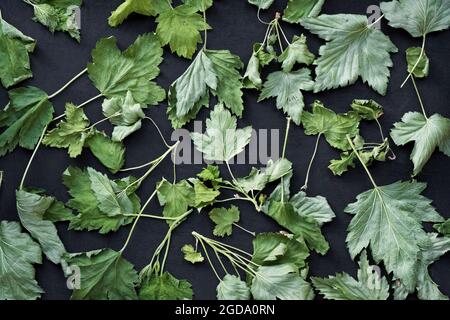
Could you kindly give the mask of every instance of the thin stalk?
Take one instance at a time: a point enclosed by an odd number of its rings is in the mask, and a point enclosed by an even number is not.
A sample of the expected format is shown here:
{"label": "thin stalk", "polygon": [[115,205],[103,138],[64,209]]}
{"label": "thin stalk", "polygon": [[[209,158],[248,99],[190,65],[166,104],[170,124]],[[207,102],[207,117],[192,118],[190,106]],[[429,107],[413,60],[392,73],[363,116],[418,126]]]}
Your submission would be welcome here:
{"label": "thin stalk", "polygon": [[96,122],[87,128],[83,130],[88,131],[93,128],[99,124],[104,123],[102,122],[108,121],[108,120],[121,114],[121,112],[118,112],[110,116],[104,118]]}
{"label": "thin stalk", "polygon": [[201,245],[204,251],[207,258],[209,264],[215,275],[219,281],[223,281],[222,280],[218,274],[218,273],[213,264],[210,258],[207,250],[206,247],[201,239],[199,239]]}
{"label": "thin stalk", "polygon": [[[205,10],[201,13],[203,13],[204,31],[204,41],[203,50],[206,50],[207,46],[207,29],[206,10]],[[204,8],[205,6],[205,0],[202,1]]]}
{"label": "thin stalk", "polygon": [[173,157],[172,159],[173,165],[173,184],[175,184],[177,180],[176,162],[176,158],[177,146],[179,145],[177,145],[172,153]]}
{"label": "thin stalk", "polygon": [[152,165],[158,162],[161,158],[165,158],[169,152],[170,153],[179,143],[180,142],[177,142],[168,149],[164,154],[157,158],[149,162],[142,165],[137,166],[124,169],[120,170],[120,172],[125,172],[138,170]]}
{"label": "thin stalk", "polygon": [[233,223],[233,225],[245,232],[253,236],[254,238],[256,235],[256,233],[248,230],[245,228],[236,223]]}
{"label": "thin stalk", "polygon": [[170,146],[167,142],[162,133],[159,127],[154,120],[150,117],[146,116],[145,119],[150,120],[157,130],[163,142],[167,148],[170,148]]}
{"label": "thin stalk", "polygon": [[26,177],[34,158],[41,144],[47,129],[47,125],[43,130],[41,135],[35,148],[31,156],[24,172],[20,183],[19,190],[22,190],[23,188]]}
{"label": "thin stalk", "polygon": [[277,19],[275,23],[275,28],[276,32],[279,45],[280,49],[283,54],[284,50],[282,43],[279,29],[279,24]]}
{"label": "thin stalk", "polygon": [[292,44],[290,42],[286,36],[281,26],[282,25],[279,25],[279,29],[281,33],[282,34],[284,39],[288,45]]}
{"label": "thin stalk", "polygon": [[[141,214],[140,216],[144,218],[158,219],[161,220],[176,220],[179,218],[173,217],[167,217],[155,215],[147,214]],[[139,214],[124,214],[124,216],[135,217],[139,216]]]}
{"label": "thin stalk", "polygon": [[347,139],[354,153],[355,153],[358,158],[358,159],[364,168],[371,182],[375,188],[378,188],[377,184],[375,183],[374,179],[371,174],[366,165],[357,151],[350,137],[347,134]]}
{"label": "thin stalk", "polygon": [[303,190],[307,190],[308,186],[309,178],[313,162],[314,162],[318,149],[319,144],[322,133],[319,133],[319,135],[317,137],[313,154],[308,166],[307,172],[304,184],[301,189]]}
{"label": "thin stalk", "polygon": [[412,77],[411,78],[412,82],[417,96],[421,107],[422,112],[425,118],[428,120],[428,118],[425,109],[420,93],[416,84],[414,76]]}
{"label": "thin stalk", "polygon": [[123,253],[129,243],[133,233],[139,220],[143,213],[145,209],[146,208],[157,193],[159,186],[156,187],[154,191],[151,195],[147,200],[143,207],[141,209],[139,213],[134,221],[127,238],[123,246],[119,252],[122,253]]}
{"label": "thin stalk", "polygon": [[258,21],[261,23],[267,25],[269,25],[273,22],[267,22],[261,19],[260,14],[260,10],[262,9],[258,7],[257,16]]}
{"label": "thin stalk", "polygon": [[291,119],[289,116],[287,119],[287,123],[286,128],[284,140],[282,152],[282,158],[285,158],[286,151],[288,139],[290,129]]}
{"label": "thin stalk", "polygon": [[425,51],[426,37],[426,35],[424,35],[423,38],[421,50],[420,54],[415,64],[412,69],[409,73],[408,75],[400,87],[401,88],[405,87],[404,86],[411,76],[413,76],[413,73],[418,65],[419,65],[421,58],[422,58]]}
{"label": "thin stalk", "polygon": [[213,248],[213,250],[218,261],[222,268],[225,273],[225,274],[229,274],[218,252],[218,251]]}
{"label": "thin stalk", "polygon": [[383,143],[385,139],[384,135],[383,130],[383,129],[378,119],[376,117],[375,120],[378,126]]}
{"label": "thin stalk", "polygon": [[381,15],[378,19],[373,22],[374,23],[368,24],[368,26],[366,27],[370,28],[374,25],[380,21],[382,21],[380,20],[384,17],[384,13],[383,15]]}
{"label": "thin stalk", "polygon": [[87,72],[89,70],[86,68],[84,69],[70,80],[63,86],[58,90],[49,96],[48,98],[51,99],[55,97],[63,91],[79,78]]}
{"label": "thin stalk", "polygon": [[161,263],[161,266],[160,275],[163,275],[165,264],[168,256],[169,248],[170,250],[171,238],[172,232],[174,228],[171,227],[170,229],[170,233],[168,235],[165,246],[164,254],[163,259]]}
{"label": "thin stalk", "polygon": [[[78,105],[77,105],[76,109],[81,108],[94,101],[100,98],[101,97],[103,97],[103,94],[100,94],[96,96],[91,98],[84,102]],[[54,118],[52,121],[56,121],[64,117],[65,117],[65,113],[62,114]]]}

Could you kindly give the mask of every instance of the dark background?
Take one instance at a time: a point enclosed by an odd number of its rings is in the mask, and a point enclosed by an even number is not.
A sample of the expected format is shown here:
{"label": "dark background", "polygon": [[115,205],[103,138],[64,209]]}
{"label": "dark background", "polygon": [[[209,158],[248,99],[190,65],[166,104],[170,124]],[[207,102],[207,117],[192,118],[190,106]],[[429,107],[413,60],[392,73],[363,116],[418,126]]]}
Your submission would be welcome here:
{"label": "dark background", "polygon": [[[119,46],[124,50],[139,34],[155,31],[155,18],[134,15],[118,28],[110,28],[107,23],[108,15],[123,1],[119,0],[86,0],[82,8],[82,39],[79,45],[66,34],[60,33],[53,35],[41,25],[32,21],[32,8],[19,0],[2,0],[0,4],[3,18],[37,41],[37,50],[30,56],[34,78],[19,85],[36,85],[49,93],[53,93],[85,67],[90,60],[90,52],[99,38],[112,35],[117,37]],[[371,187],[369,180],[360,166],[341,177],[334,177],[327,168],[329,160],[339,155],[322,141],[311,175],[309,193],[312,197],[319,194],[327,197],[336,214],[336,218],[322,229],[332,249],[324,256],[312,255],[310,259],[310,274],[323,277],[343,270],[355,276],[357,266],[351,259],[345,245],[346,229],[352,216],[343,212],[346,205],[355,200],[355,196]],[[385,107],[385,116],[380,120],[386,132],[408,111],[420,111],[418,102],[410,83],[401,90],[400,85],[406,75],[405,50],[411,46],[420,46],[422,39],[414,39],[405,31],[388,27],[384,19],[382,29],[399,48],[399,53],[392,55],[394,66],[391,70],[391,80],[386,97],[380,96],[360,81],[355,85],[318,94],[305,93],[306,104],[318,99],[337,112],[345,112],[354,98],[375,99]],[[246,63],[251,55],[252,43],[262,41],[266,29],[256,18],[256,8],[243,0],[216,0],[214,5],[207,13],[208,22],[214,29],[209,33],[208,44],[209,49],[229,49]],[[196,299],[214,299],[217,280],[207,264],[193,266],[184,261],[180,249],[184,243],[192,243],[191,230],[211,236],[213,225],[205,213],[193,215],[175,231],[166,269],[179,278],[185,278],[192,282]],[[429,78],[418,83],[429,114],[436,113],[449,117],[448,101],[450,101],[448,64],[450,33],[442,32],[429,35],[426,50],[432,62]],[[107,172],[87,150],[78,159],[70,159],[65,150],[43,148],[38,152],[25,185],[43,188],[61,200],[67,200],[67,193],[61,181],[61,173],[70,165],[82,167],[89,166]],[[13,152],[0,159],[0,170],[6,171],[0,192],[0,220],[17,220],[14,191],[18,185],[32,151],[18,148]],[[448,171],[449,159],[437,151],[417,179],[429,183],[424,195],[434,200],[434,205],[443,216],[450,217],[450,205]],[[124,255],[139,270],[148,263],[153,251],[163,238],[168,226],[164,223],[142,218]],[[129,231],[129,226],[105,237],[96,233],[67,231],[67,224],[59,224],[59,233],[69,252],[86,251],[106,247],[120,249]],[[285,115],[276,109],[274,99],[257,104],[257,93],[246,90],[244,115],[238,126],[252,125],[255,129],[285,128]],[[161,154],[164,148],[153,127],[147,124],[126,141],[127,153],[126,167],[142,164]],[[294,164],[294,177],[292,191],[298,191],[305,177],[306,168],[314,147],[315,137],[305,137],[301,128],[294,126],[291,131],[286,155]],[[408,180],[412,171],[412,162],[408,159],[413,145],[395,149],[397,160],[373,165],[370,169],[379,185],[389,184],[401,179]],[[42,266],[37,266],[37,280],[46,292],[43,299],[65,299],[71,296],[60,268],[45,260]],[[57,115],[63,112],[65,102],[80,103],[96,95],[97,91],[86,75],[53,100]],[[160,75],[156,81],[166,89],[188,66],[191,61],[172,55],[166,47]],[[280,228],[269,218],[255,212],[253,208],[245,203],[237,203],[241,209],[241,225],[257,232],[276,231]],[[376,2],[358,0],[348,1],[328,0],[322,11],[327,14],[342,13],[365,14],[367,7]],[[438,283],[445,294],[450,295],[450,255],[446,255],[431,267],[432,278]],[[154,190],[155,183],[162,177],[172,178],[172,163],[167,159],[141,188],[139,194],[143,200]],[[157,121],[166,137],[170,138],[172,130],[166,116],[166,104],[146,111]],[[227,242],[251,252],[251,236],[236,229]],[[276,0],[270,9],[262,12],[262,18],[269,20],[285,7],[286,1]],[[202,166],[184,165],[177,168],[179,179],[194,176]],[[84,108],[92,121],[101,119],[101,100]],[[301,26],[282,23],[289,38],[304,31]],[[371,124],[362,126],[362,135],[378,139],[377,128]],[[307,32],[311,50],[316,54],[323,41]],[[248,174],[250,166],[236,164],[233,168],[237,176]],[[0,106],[7,103],[7,91],[0,87]],[[159,212],[159,207],[155,201],[147,211]],[[204,109],[197,119],[205,119],[210,111]],[[110,130],[109,124],[101,124],[100,129]]]}

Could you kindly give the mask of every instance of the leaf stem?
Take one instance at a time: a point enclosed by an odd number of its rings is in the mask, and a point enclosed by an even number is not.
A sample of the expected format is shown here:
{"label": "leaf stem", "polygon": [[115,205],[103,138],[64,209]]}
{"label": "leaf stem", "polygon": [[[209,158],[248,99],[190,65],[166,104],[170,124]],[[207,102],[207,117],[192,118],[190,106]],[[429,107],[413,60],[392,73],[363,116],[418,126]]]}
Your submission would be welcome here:
{"label": "leaf stem", "polygon": [[201,13],[203,13],[204,31],[204,40],[203,51],[205,51],[207,46],[207,28],[206,11],[205,0],[202,0],[203,7],[204,11]]}
{"label": "leaf stem", "polygon": [[170,148],[170,146],[167,142],[162,133],[162,132],[159,127],[156,123],[151,117],[147,116],[145,116],[145,120],[146,119],[152,122],[152,123],[157,130],[162,140],[166,147]]}
{"label": "leaf stem", "polygon": [[[177,220],[177,218],[175,217],[167,217],[155,215],[147,214],[141,214],[140,216],[146,218],[156,219],[161,220]],[[124,214],[124,216],[135,217],[139,216],[140,215],[138,214]]]}
{"label": "leaf stem", "polygon": [[291,119],[289,116],[287,119],[287,123],[286,127],[284,140],[282,152],[282,158],[285,158],[285,156],[287,145],[289,133],[290,129]]}
{"label": "leaf stem", "polygon": [[367,25],[367,28],[370,28],[374,25],[380,21],[381,21],[381,20],[384,16],[384,14],[382,15],[373,22],[372,23]]}
{"label": "leaf stem", "polygon": [[421,107],[422,112],[426,120],[428,120],[428,119],[423,102],[419,91],[414,77],[413,75],[411,78],[413,85],[414,88],[419,101],[419,103]]}
{"label": "leaf stem", "polygon": [[[83,107],[92,102],[104,96],[102,95],[104,94],[100,94],[96,96],[91,98],[84,102],[78,105],[77,106],[76,108],[78,109]],[[52,121],[56,121],[64,117],[65,115],[65,113],[63,113],[52,120]]]}
{"label": "leaf stem", "polygon": [[315,147],[313,153],[313,154],[309,163],[305,180],[304,184],[301,188],[301,190],[307,190],[308,186],[309,179],[311,170],[312,169],[312,165],[315,159],[317,153],[320,140],[322,133],[319,133],[316,139]]}
{"label": "leaf stem", "polygon": [[53,93],[54,94],[49,95],[48,99],[51,99],[55,97],[63,91],[74,82],[88,71],[88,69],[86,68],[84,69],[70,80],[63,86],[60,89]]}
{"label": "leaf stem", "polygon": [[378,118],[375,118],[375,120],[379,129],[381,137],[383,142],[385,141],[384,132],[383,134],[383,129],[380,122],[379,122]]}
{"label": "leaf stem", "polygon": [[378,188],[377,184],[375,183],[374,179],[371,174],[366,165],[357,151],[349,135],[346,135],[347,139],[354,153],[355,153],[366,172],[371,182],[375,188]]}
{"label": "leaf stem", "polygon": [[404,81],[401,85],[400,88],[403,88],[404,86],[411,76],[413,76],[413,72],[414,72],[416,68],[419,64],[422,58],[425,51],[426,38],[426,34],[424,34],[423,37],[422,45],[420,54],[415,64]]}
{"label": "leaf stem", "polygon": [[43,130],[41,135],[36,146],[35,147],[31,157],[30,158],[22,177],[19,188],[19,190],[22,190],[23,188],[26,177],[34,158],[41,144],[47,129],[47,125]]}
{"label": "leaf stem", "polygon": [[247,229],[236,223],[233,223],[233,225],[245,232],[253,236],[254,238],[256,235],[256,233],[248,230],[249,229]]}

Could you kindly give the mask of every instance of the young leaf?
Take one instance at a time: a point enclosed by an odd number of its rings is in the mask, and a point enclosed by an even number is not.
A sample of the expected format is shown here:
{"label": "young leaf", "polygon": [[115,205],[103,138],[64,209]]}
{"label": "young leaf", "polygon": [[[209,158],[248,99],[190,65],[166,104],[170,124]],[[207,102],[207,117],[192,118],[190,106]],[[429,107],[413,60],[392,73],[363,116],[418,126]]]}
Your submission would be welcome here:
{"label": "young leaf", "polygon": [[[194,194],[192,186],[185,180],[183,180],[175,184],[172,184],[165,179],[159,186],[157,193],[159,202],[161,206],[164,206],[163,215],[167,217],[175,218],[180,216],[187,212],[189,207],[192,207],[194,203]],[[170,220],[167,220],[168,224],[171,224]]]}
{"label": "young leaf", "polygon": [[32,87],[14,89],[9,91],[10,104],[8,108],[0,111],[0,127],[8,127],[0,135],[0,156],[12,151],[19,145],[24,148],[32,150],[36,145],[45,127],[49,124],[52,119],[52,115],[54,111],[53,106],[49,100],[47,94],[38,88]]}
{"label": "young leaf", "polygon": [[[100,210],[96,194],[92,188],[89,173],[78,168],[72,167],[68,167],[63,174],[63,182],[72,198],[68,201],[67,205],[78,212],[78,215],[71,219],[70,224],[70,229],[81,230],[99,230],[100,234],[105,234],[109,232],[118,230],[121,226],[126,225],[132,222],[134,218],[129,216],[119,215],[110,216]],[[132,201],[134,205],[134,212],[138,212],[140,208],[139,199],[130,187],[126,194]],[[123,190],[135,180],[132,179],[122,179],[113,181]]]}
{"label": "young leaf", "polygon": [[95,132],[92,130],[87,130],[90,123],[83,110],[70,103],[66,104],[65,116],[66,120],[59,123],[56,128],[47,132],[43,140],[43,144],[48,146],[60,148],[68,148],[69,157],[74,158],[80,155],[85,144],[86,139]]}
{"label": "young leaf", "polygon": [[304,242],[295,240],[290,236],[279,233],[262,233],[257,235],[253,241],[253,251],[252,262],[262,266],[289,264],[295,265],[299,269],[306,267],[306,260],[310,254],[308,248]]}
{"label": "young leaf", "polygon": [[115,37],[104,38],[97,42],[96,46],[92,53],[93,62],[88,65],[88,71],[89,77],[99,91],[108,98],[118,96],[125,97],[129,90],[135,100],[140,103],[151,105],[155,105],[165,99],[165,91],[153,81],[160,71],[158,67],[162,60],[163,51],[157,37],[153,34],[148,33],[138,37],[134,43],[126,50],[122,53],[117,47]]}
{"label": "young leaf", "polygon": [[189,112],[193,110],[198,102],[202,100],[208,93],[208,88],[215,90],[217,89],[218,79],[213,67],[213,63],[203,51],[200,51],[197,56],[186,71],[176,80],[172,84],[169,93],[169,108],[175,108],[177,118],[185,117]]}
{"label": "young leaf", "polygon": [[28,234],[21,232],[20,224],[15,222],[0,221],[0,284],[0,300],[34,300],[40,297],[43,292],[35,279],[35,272],[33,264],[42,264],[42,256],[40,247]]}
{"label": "young leaf", "polygon": [[318,16],[321,10],[325,0],[289,0],[286,8],[283,15],[283,20],[292,23],[299,23],[303,18],[310,17],[314,17]]}
{"label": "young leaf", "polygon": [[217,287],[217,300],[250,300],[250,290],[245,282],[238,277],[234,275],[226,274]]}
{"label": "young leaf", "polygon": [[357,202],[350,204],[346,207],[345,212],[355,215],[348,228],[347,243],[352,259],[364,249],[370,246],[373,258],[377,264],[383,262],[388,272],[393,274],[395,278],[400,280],[408,292],[414,291],[416,273],[415,266],[419,258],[420,246],[428,240],[426,233],[422,228],[421,221],[438,222],[443,220],[430,204],[430,200],[420,194],[426,187],[426,183],[410,182],[397,182],[390,185],[376,187],[357,196]]}
{"label": "young leaf", "polygon": [[253,47],[253,52],[251,57],[248,63],[246,71],[243,77],[243,84],[245,88],[250,89],[261,89],[262,81],[260,73],[262,68],[267,65],[276,58],[276,54],[274,52],[270,52],[270,53],[266,51],[267,47],[263,47],[263,45],[259,43],[255,43]]}
{"label": "young leaf", "polygon": [[450,25],[450,3],[446,0],[396,0],[388,2],[382,2],[380,6],[385,16],[389,21],[389,25],[395,28],[401,28],[407,31],[414,37],[421,37],[430,33],[447,29]]}
{"label": "young leaf", "polygon": [[199,178],[203,181],[206,182],[206,181],[210,182],[213,186],[215,188],[216,188],[218,184],[222,183],[223,180],[220,175],[220,170],[218,166],[214,165],[209,165],[201,171],[197,176]]}
{"label": "young leaf", "polygon": [[183,252],[185,260],[191,262],[192,264],[199,263],[204,261],[204,257],[202,256],[201,252],[196,251],[196,249],[191,245],[187,245],[187,244],[183,246],[181,250]]}
{"label": "young leaf", "polygon": [[18,190],[16,193],[16,202],[18,215],[23,226],[40,245],[43,252],[49,260],[56,264],[61,263],[66,252],[64,246],[57,233],[57,230],[55,226],[52,222],[44,220],[45,213],[52,205],[55,201],[54,197],[43,196],[22,190]]}
{"label": "young leaf", "polygon": [[184,4],[161,12],[156,20],[158,24],[156,32],[163,46],[169,44],[172,52],[182,57],[191,59],[197,48],[197,44],[202,42],[201,31],[212,28],[206,23],[201,15],[197,13],[197,8],[186,4]]}
{"label": "young leaf", "polygon": [[[421,48],[417,47],[411,47],[406,50],[406,58],[408,66],[408,73],[412,73],[416,78],[424,78],[428,76],[429,72],[429,59],[424,51],[421,56]],[[419,57],[420,57],[420,61],[418,62]]]}
{"label": "young leaf", "polygon": [[434,152],[437,147],[446,155],[445,146],[450,139],[450,120],[438,114],[435,114],[427,118],[419,112],[408,112],[403,116],[402,121],[394,124],[394,127],[391,131],[391,136],[396,145],[404,145],[410,142],[414,142],[415,144],[410,157],[414,164],[413,176],[419,174]]}
{"label": "young leaf", "polygon": [[118,172],[122,168],[125,161],[125,147],[121,142],[113,141],[103,132],[95,130],[93,134],[86,141],[86,143],[93,155],[106,167],[113,173]]}
{"label": "young leaf", "polygon": [[204,12],[208,9],[213,5],[213,0],[182,0],[183,2],[184,3],[190,6],[194,7],[199,11]]}
{"label": "young leaf", "polygon": [[170,2],[166,0],[148,0],[144,1],[140,0],[125,0],[116,10],[112,12],[110,17],[108,18],[108,22],[111,27],[116,27],[122,23],[130,14],[134,13],[143,15],[148,16],[155,16],[164,11],[170,9]]}
{"label": "young leaf", "polygon": [[263,171],[253,168],[248,176],[241,178],[237,178],[237,182],[239,186],[247,193],[254,191],[260,191],[264,189],[266,185],[277,180],[291,172],[292,168],[292,163],[288,160],[284,158],[281,158],[274,162],[270,159],[267,164]]}
{"label": "young leaf", "polygon": [[77,10],[82,4],[82,0],[25,0],[23,1],[33,6],[35,16],[33,20],[38,22],[45,26],[53,33],[57,31],[67,32],[70,36],[80,42],[80,28],[77,22]]}
{"label": "young leaf", "polygon": [[215,227],[213,231],[213,234],[220,237],[229,236],[232,234],[232,230],[233,224],[238,222],[240,218],[240,212],[237,207],[232,205],[229,209],[223,208],[215,208],[209,212],[209,216],[211,220],[215,223]]}
{"label": "young leaf", "polygon": [[28,78],[32,77],[29,58],[29,53],[33,52],[36,44],[35,40],[25,35],[13,26],[2,19],[0,10],[0,61],[3,61],[0,65],[0,81],[4,87],[8,88]]}
{"label": "young leaf", "polygon": [[[264,204],[262,211],[276,221],[280,225],[288,230],[297,237],[303,239],[307,244],[309,248],[319,253],[324,254],[328,251],[329,247],[328,243],[322,234],[320,227],[323,220],[317,220],[313,210],[306,210],[312,205],[317,205],[317,200],[319,200],[319,207],[326,211],[325,215],[329,215],[332,212],[328,205],[323,206],[321,199],[317,199],[306,197],[301,194],[290,199],[290,192],[289,190],[291,174],[283,178],[283,181],[278,185]],[[330,216],[329,219],[333,218]]]}
{"label": "young leaf", "polygon": [[80,269],[80,283],[81,287],[74,290],[70,299],[77,300],[134,300],[138,298],[135,289],[138,279],[138,275],[132,264],[123,258],[120,252],[117,252],[111,249],[103,249],[82,253],[67,255],[67,262],[71,265],[77,265]]}
{"label": "young leaf", "polygon": [[353,114],[338,114],[327,108],[320,102],[317,101],[313,103],[312,109],[312,113],[308,112],[304,112],[302,118],[302,123],[304,127],[306,135],[315,135],[320,134],[324,135],[328,143],[333,147],[344,151],[350,149],[350,146],[345,136],[355,137],[359,131],[359,118],[354,116]]}
{"label": "young leaf", "polygon": [[320,48],[320,57],[315,62],[317,75],[314,90],[316,92],[342,87],[355,83],[359,76],[380,94],[385,95],[387,90],[388,80],[390,73],[389,69],[393,64],[389,54],[399,51],[389,38],[376,28],[368,24],[367,16],[346,14],[337,14],[335,15],[324,15],[314,18],[304,18],[300,23],[308,30],[329,42]]}
{"label": "young leaf", "polygon": [[[420,252],[415,266],[416,272],[415,285],[418,298],[422,300],[448,300],[448,297],[443,294],[439,289],[438,285],[433,281],[428,271],[428,267],[435,262],[440,259],[440,257],[450,250],[450,238],[438,237],[437,234],[431,233],[427,233],[428,241],[421,244]],[[403,284],[401,278],[396,283],[394,294],[395,299],[406,299],[410,292]]]}
{"label": "young leaf", "polygon": [[351,105],[352,110],[356,112],[362,119],[367,120],[372,120],[379,119],[383,114],[383,107],[375,101],[373,100],[362,100],[354,99]]}
{"label": "young leaf", "polygon": [[129,90],[125,97],[114,97],[103,102],[102,107],[103,113],[114,126],[112,134],[112,141],[123,141],[128,136],[141,128],[143,118],[145,118],[145,115],[142,109],[147,107],[136,102]]}
{"label": "young leaf", "polygon": [[283,300],[312,300],[314,297],[314,293],[309,283],[304,280],[298,273],[297,268],[291,264],[280,264],[282,265],[270,266],[262,266],[258,268],[252,281],[251,290],[253,297],[257,300],[276,300],[277,298]]}
{"label": "young leaf", "polygon": [[254,5],[258,7],[260,9],[267,9],[271,6],[274,1],[275,0],[248,0],[249,3]]}
{"label": "young leaf", "polygon": [[165,272],[161,275],[157,275],[153,274],[141,287],[139,294],[139,300],[191,300],[193,297],[193,291],[190,283],[186,280],[177,280],[174,276],[167,272]]}
{"label": "young leaf", "polygon": [[330,276],[327,278],[312,277],[312,282],[314,286],[326,299],[337,300],[387,300],[389,296],[389,285],[385,277],[383,277],[374,271],[373,267],[369,265],[367,257],[366,251],[363,251],[359,261],[358,279],[356,280],[346,273],[339,273],[334,276]]}
{"label": "young leaf", "polygon": [[296,63],[309,65],[313,63],[315,59],[315,55],[309,51],[308,47],[306,43],[306,37],[302,34],[300,37],[294,36],[292,41],[283,53],[279,56],[278,61],[282,63],[282,68],[284,72],[290,72],[293,68]]}
{"label": "young leaf", "polygon": [[195,197],[194,206],[195,208],[200,209],[207,206],[212,205],[217,197],[220,195],[220,191],[214,187],[212,188],[207,187],[203,182],[198,179],[189,179],[194,188]]}
{"label": "young leaf", "polygon": [[276,97],[277,101],[276,105],[278,109],[283,110],[287,115],[291,117],[295,124],[300,125],[302,112],[304,107],[304,102],[302,92],[299,90],[304,90],[308,91],[313,90],[314,83],[311,78],[309,69],[304,68],[297,71],[290,72],[278,71],[271,73],[264,84],[263,88],[259,97],[258,102],[271,97]]}
{"label": "young leaf", "polygon": [[242,116],[243,107],[242,92],[242,79],[239,70],[243,68],[243,64],[239,57],[240,56],[233,55],[229,50],[207,50],[206,53],[212,64],[215,73],[217,77],[217,89],[211,88],[212,93],[218,97],[219,102],[224,104],[228,108],[237,116]]}
{"label": "young leaf", "polygon": [[237,129],[236,118],[232,116],[230,112],[224,109],[223,105],[219,104],[215,108],[210,115],[210,119],[206,120],[206,134],[195,133],[197,132],[191,133],[191,137],[197,149],[203,153],[206,160],[217,161],[228,161],[238,154],[243,151],[245,147],[250,141],[252,133],[252,128],[249,126],[242,129]]}

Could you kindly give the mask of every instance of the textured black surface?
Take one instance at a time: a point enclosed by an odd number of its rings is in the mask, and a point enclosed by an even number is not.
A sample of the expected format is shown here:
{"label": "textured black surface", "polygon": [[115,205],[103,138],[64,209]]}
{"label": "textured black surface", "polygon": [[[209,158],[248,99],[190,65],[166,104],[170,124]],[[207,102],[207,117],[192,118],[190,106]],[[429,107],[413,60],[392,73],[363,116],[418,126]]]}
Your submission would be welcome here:
{"label": "textured black surface", "polygon": [[[155,30],[154,18],[134,15],[118,28],[112,30],[107,23],[108,14],[120,4],[122,0],[86,0],[82,10],[82,40],[80,45],[63,33],[50,34],[43,26],[32,21],[32,8],[19,0],[1,0],[0,7],[4,18],[25,33],[38,41],[37,51],[31,55],[34,78],[21,84],[38,86],[49,93],[53,92],[85,67],[90,60],[90,52],[101,37],[115,35],[122,50],[126,48],[138,35]],[[356,195],[371,187],[370,183],[360,166],[341,177],[334,177],[327,168],[329,160],[339,154],[322,142],[311,175],[309,194],[326,196],[338,216],[323,228],[332,249],[324,257],[313,254],[310,260],[311,274],[321,276],[343,271],[355,274],[357,265],[351,260],[345,245],[346,230],[351,217],[343,212],[346,204],[354,201]],[[404,51],[411,46],[420,46],[420,39],[413,39],[405,31],[388,27],[384,20],[382,28],[399,48],[399,53],[392,56],[394,62],[387,96],[382,97],[360,82],[352,86],[319,94],[306,93],[305,97],[307,105],[317,98],[337,112],[345,112],[353,98],[373,98],[385,106],[385,115],[381,120],[386,132],[406,111],[419,111],[418,101],[410,84],[403,89],[399,88],[405,76],[405,64]],[[214,6],[208,12],[208,21],[214,29],[209,33],[208,47],[212,49],[228,49],[247,62],[251,52],[252,43],[263,40],[265,27],[256,20],[256,9],[244,0],[216,0]],[[211,236],[212,223],[204,213],[192,215],[174,234],[167,270],[180,278],[187,278],[192,282],[196,299],[215,299],[216,279],[207,264],[193,266],[183,261],[180,249],[185,242],[192,242],[191,231],[195,230]],[[450,99],[448,61],[450,46],[450,32],[429,35],[426,53],[432,59],[430,77],[419,84],[428,112],[450,116],[448,105]],[[37,155],[27,179],[27,185],[46,189],[60,200],[67,200],[67,193],[61,182],[61,175],[67,166],[91,166],[106,172],[88,152],[76,159],[70,159],[64,150],[42,148]],[[12,153],[0,159],[0,169],[6,172],[0,192],[0,220],[17,220],[14,193],[32,151],[18,148]],[[437,151],[417,179],[429,183],[425,195],[434,200],[434,205],[443,216],[450,217],[450,205],[448,171],[449,159]],[[155,248],[164,237],[167,227],[163,222],[141,220],[125,255],[139,269],[147,264]],[[102,236],[95,233],[66,231],[67,225],[59,224],[59,233],[69,252],[77,252],[106,247],[120,249],[127,235],[130,227],[123,228],[114,234]],[[240,126],[251,125],[255,128],[285,128],[285,116],[275,108],[273,100],[257,104],[255,92],[246,91],[245,96],[245,109],[243,119],[238,122]],[[163,152],[164,148],[153,127],[148,124],[127,140],[127,167],[147,162]],[[315,137],[306,137],[300,127],[294,127],[290,135],[287,157],[294,162],[293,191],[297,191],[302,184],[315,141]],[[382,185],[409,178],[413,168],[409,158],[412,145],[402,148],[395,148],[398,160],[372,165],[371,170],[377,182]],[[65,299],[71,296],[59,267],[45,260],[43,265],[37,267],[37,279],[45,290],[44,299]],[[80,103],[98,94],[86,75],[53,100],[58,115],[64,111],[64,102]],[[189,61],[175,56],[166,49],[158,82],[165,88],[187,68]],[[279,230],[278,226],[268,218],[255,212],[247,203],[238,203],[241,209],[242,225],[257,232]],[[373,1],[354,0],[350,1],[328,0],[324,7],[323,13],[348,13],[365,14],[367,8]],[[445,294],[450,295],[450,256],[446,255],[430,269],[433,277]],[[166,160],[138,192],[143,200],[153,191],[156,181],[163,177],[172,178],[172,163]],[[165,104],[148,110],[148,114],[156,119],[166,137],[170,137],[172,131],[165,113]],[[228,242],[251,252],[251,239],[249,235],[236,230]],[[186,165],[177,167],[179,179],[192,176],[200,170],[201,166]],[[100,101],[85,108],[91,120],[102,119]],[[277,10],[283,10],[286,1],[277,0],[271,9],[261,14],[268,21]],[[300,26],[283,23],[289,38],[304,31]],[[311,50],[316,53],[323,42],[308,33]],[[375,126],[363,126],[362,133],[366,136],[378,137]],[[232,168],[237,175],[245,175],[251,166],[237,165]],[[5,88],[0,88],[0,106],[8,102]],[[154,202],[148,212],[158,212],[158,205]],[[205,119],[209,111],[205,110],[199,114],[200,119]],[[109,124],[100,127],[108,131]]]}

